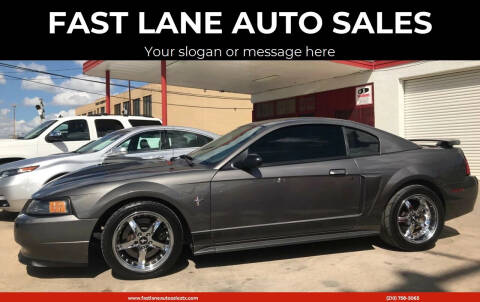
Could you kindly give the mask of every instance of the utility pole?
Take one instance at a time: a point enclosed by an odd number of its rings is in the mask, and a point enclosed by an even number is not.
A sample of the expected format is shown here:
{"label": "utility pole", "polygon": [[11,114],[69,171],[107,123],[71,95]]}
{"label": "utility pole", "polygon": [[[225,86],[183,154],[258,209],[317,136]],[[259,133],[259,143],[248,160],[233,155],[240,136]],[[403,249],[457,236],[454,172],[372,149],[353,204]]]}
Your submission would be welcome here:
{"label": "utility pole", "polygon": [[43,100],[41,97],[39,100],[39,105],[38,103],[35,107],[37,111],[41,121],[43,121],[45,118],[45,110]]}
{"label": "utility pole", "polygon": [[13,109],[13,139],[17,138],[16,137],[16,105],[14,104],[12,105]]}
{"label": "utility pole", "polygon": [[128,80],[128,86],[129,98],[129,102],[131,102],[131,91],[130,80]]}

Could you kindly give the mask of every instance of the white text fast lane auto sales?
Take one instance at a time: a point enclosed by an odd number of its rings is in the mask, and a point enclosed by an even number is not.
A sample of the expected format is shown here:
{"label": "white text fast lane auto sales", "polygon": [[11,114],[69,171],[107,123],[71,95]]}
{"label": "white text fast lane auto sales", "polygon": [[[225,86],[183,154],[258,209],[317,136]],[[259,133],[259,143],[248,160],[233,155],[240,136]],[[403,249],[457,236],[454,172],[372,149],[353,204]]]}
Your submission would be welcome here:
{"label": "white text fast lane auto sales", "polygon": [[[164,12],[158,14],[152,13],[139,12],[135,22],[130,22],[136,24],[139,34],[160,34],[166,32],[173,34],[222,34],[227,32],[231,34],[245,33],[250,34],[271,34],[275,33],[290,34],[296,31],[300,31],[306,34],[316,34],[325,28],[330,28],[334,34],[355,34],[359,33],[378,34],[428,34],[432,31],[431,13],[426,11],[412,12],[397,12],[388,14],[381,12],[371,13],[363,12],[351,13],[344,11],[337,12],[324,17],[319,13],[310,11],[301,13],[297,12],[271,12],[267,13],[259,12],[254,13],[240,12],[236,18],[233,26],[227,30],[222,25],[222,12],[200,12],[190,13],[182,12],[178,13]],[[68,34],[76,33],[93,34],[104,34],[110,32],[121,35],[124,31],[124,21],[129,18],[129,12],[104,12],[85,13],[79,12],[49,12],[49,34],[55,34],[59,33]],[[330,25],[326,26],[327,21]]]}

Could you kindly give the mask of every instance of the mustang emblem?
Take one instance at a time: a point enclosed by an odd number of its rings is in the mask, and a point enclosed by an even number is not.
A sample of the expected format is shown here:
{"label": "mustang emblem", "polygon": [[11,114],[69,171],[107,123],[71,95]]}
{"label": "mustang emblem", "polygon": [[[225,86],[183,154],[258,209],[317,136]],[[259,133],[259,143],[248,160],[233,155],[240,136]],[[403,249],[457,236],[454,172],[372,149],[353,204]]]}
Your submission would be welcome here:
{"label": "mustang emblem", "polygon": [[200,206],[200,202],[204,199],[202,199],[198,196],[196,196],[193,201],[196,206]]}

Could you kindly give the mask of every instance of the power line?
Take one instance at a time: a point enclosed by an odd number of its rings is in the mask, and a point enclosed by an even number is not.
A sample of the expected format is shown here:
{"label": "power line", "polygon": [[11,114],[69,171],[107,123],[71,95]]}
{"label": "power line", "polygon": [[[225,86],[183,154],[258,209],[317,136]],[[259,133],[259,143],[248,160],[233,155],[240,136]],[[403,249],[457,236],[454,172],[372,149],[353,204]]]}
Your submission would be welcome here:
{"label": "power line", "polygon": [[[53,69],[50,71],[63,71],[80,70],[84,70],[81,68],[65,68],[63,69]],[[21,71],[12,71],[0,70],[0,73],[15,74],[19,73]],[[37,72],[37,70],[31,70],[33,71],[23,70],[26,72]],[[6,63],[1,63],[0,61],[0,65],[7,64],[8,65],[15,66],[17,65],[15,65],[8,64]],[[13,67],[2,66],[8,68],[12,69],[11,68]],[[16,67],[20,67],[22,66],[18,66]],[[42,71],[40,70],[38,70],[38,71]]]}
{"label": "power line", "polygon": [[[64,78],[84,81],[107,85],[106,82],[92,79],[81,78],[77,77],[64,75],[40,70],[36,70],[31,68],[23,67],[15,65],[4,63],[0,63],[0,66],[8,68],[16,69],[26,71],[40,73],[58,77]],[[188,96],[208,98],[224,99],[231,100],[250,100],[250,98],[238,97],[216,96],[210,95],[206,95],[191,93],[176,91],[166,91],[170,94]],[[153,92],[161,92],[161,90],[157,89],[141,87],[131,86],[131,88],[136,89]],[[119,87],[128,88],[128,85],[112,83],[110,83],[111,86],[115,86]]]}
{"label": "power line", "polygon": [[[102,97],[106,97],[106,95],[97,92],[87,91],[85,90],[68,87],[58,85],[35,81],[35,80],[28,79],[5,74],[4,76],[10,78],[27,81],[30,82],[41,85],[63,89],[68,90],[87,93],[100,96]],[[231,109],[238,110],[236,109],[243,110],[250,110],[253,108],[243,107],[223,107],[203,106],[187,105],[181,104],[169,103],[167,104],[172,106],[187,107],[197,108],[218,109]],[[121,99],[130,100],[126,97],[115,96],[114,95],[110,97]],[[161,102],[151,102],[154,103],[160,103],[161,105]]]}

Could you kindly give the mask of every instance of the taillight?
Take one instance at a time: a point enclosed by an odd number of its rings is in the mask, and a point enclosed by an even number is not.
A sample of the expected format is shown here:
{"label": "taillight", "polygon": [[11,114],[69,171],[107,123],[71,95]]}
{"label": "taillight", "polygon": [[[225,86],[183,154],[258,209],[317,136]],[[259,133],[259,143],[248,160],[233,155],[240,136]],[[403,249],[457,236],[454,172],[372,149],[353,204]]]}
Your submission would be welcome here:
{"label": "taillight", "polygon": [[466,175],[469,176],[470,174],[470,169],[469,164],[466,157],[464,155],[465,169]]}

